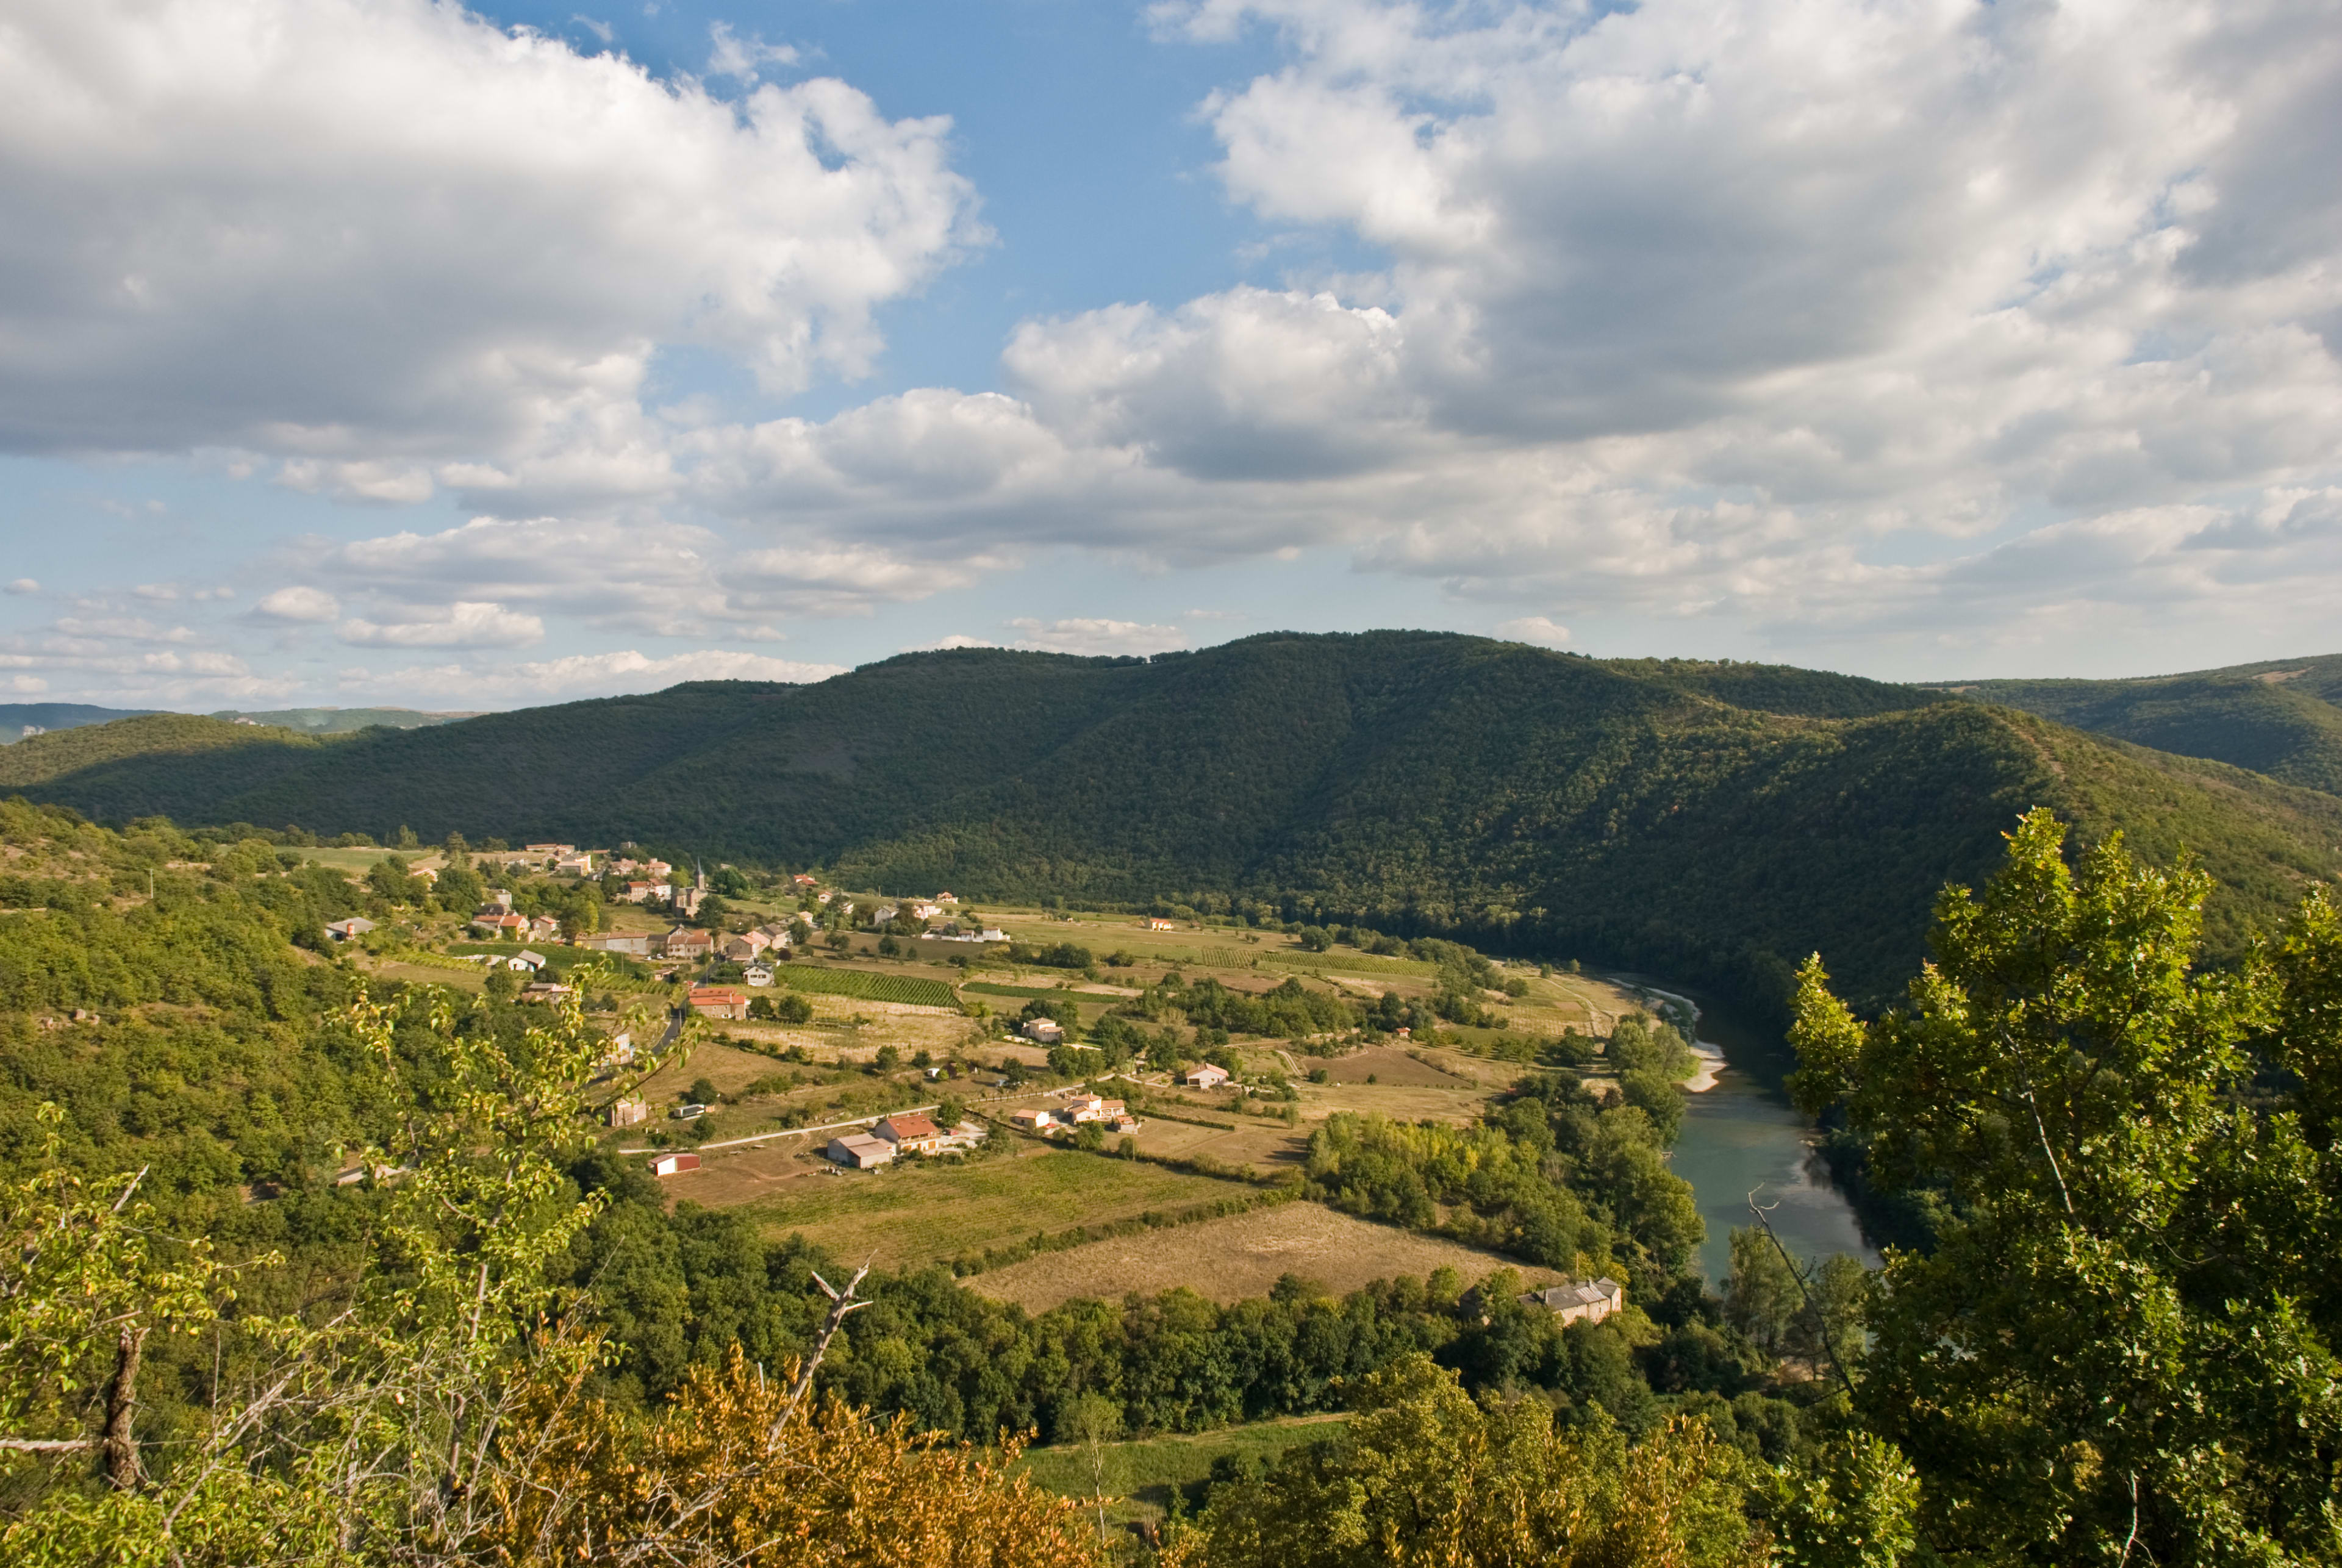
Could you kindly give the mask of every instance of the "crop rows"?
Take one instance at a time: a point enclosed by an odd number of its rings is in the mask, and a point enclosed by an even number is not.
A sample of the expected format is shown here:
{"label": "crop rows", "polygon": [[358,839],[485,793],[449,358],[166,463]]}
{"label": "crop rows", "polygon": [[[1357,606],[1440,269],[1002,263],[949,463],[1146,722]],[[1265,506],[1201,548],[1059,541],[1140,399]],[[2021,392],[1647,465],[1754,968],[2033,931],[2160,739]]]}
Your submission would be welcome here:
{"label": "crop rows", "polygon": [[910,976],[792,964],[778,970],[776,978],[795,990],[895,1004],[954,1008],[959,1004],[950,986],[938,981]]}

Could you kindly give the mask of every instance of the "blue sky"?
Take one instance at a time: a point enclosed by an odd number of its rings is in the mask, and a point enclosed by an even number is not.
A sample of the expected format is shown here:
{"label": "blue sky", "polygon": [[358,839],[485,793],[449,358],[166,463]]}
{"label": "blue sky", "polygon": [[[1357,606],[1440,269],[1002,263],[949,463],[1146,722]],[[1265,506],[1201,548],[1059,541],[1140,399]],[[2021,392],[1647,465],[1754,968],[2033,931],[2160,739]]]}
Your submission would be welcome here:
{"label": "blue sky", "polygon": [[1634,8],[1325,0],[449,7],[418,0],[27,0],[1,73],[0,515],[0,698],[207,708],[318,703],[492,708],[719,676],[804,679],[913,647],[984,641],[1095,654],[1198,645],[1274,628],[1446,627],[1594,653],[1777,659],[1896,677],[2142,673],[2327,650],[2342,580],[2342,202],[2313,149],[2342,153],[2342,35],[2332,5],[2011,7],[1850,0],[1659,0]]}

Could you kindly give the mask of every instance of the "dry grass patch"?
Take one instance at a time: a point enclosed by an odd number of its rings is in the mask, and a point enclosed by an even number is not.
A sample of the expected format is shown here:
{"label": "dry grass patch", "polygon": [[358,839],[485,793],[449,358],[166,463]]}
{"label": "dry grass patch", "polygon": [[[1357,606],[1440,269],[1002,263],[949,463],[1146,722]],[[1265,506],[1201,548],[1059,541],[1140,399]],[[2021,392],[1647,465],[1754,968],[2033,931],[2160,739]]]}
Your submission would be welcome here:
{"label": "dry grass patch", "polygon": [[968,1287],[992,1299],[1016,1303],[1036,1313],[1081,1296],[1114,1300],[1134,1291],[1146,1295],[1184,1285],[1219,1303],[1265,1295],[1281,1276],[1293,1273],[1341,1295],[1377,1279],[1425,1274],[1446,1265],[1474,1282],[1500,1268],[1516,1268],[1530,1284],[1558,1281],[1559,1275],[1456,1243],[1356,1219],[1313,1203],[1295,1201],[1231,1217],[1095,1243],[1036,1257],[968,1279]]}
{"label": "dry grass patch", "polygon": [[1047,1149],[1015,1157],[996,1157],[962,1164],[919,1163],[782,1184],[784,1192],[755,1203],[752,1212],[768,1234],[797,1233],[857,1265],[867,1258],[882,1268],[916,1267],[1088,1224],[1101,1224],[1246,1195],[1246,1185],[1070,1150]]}

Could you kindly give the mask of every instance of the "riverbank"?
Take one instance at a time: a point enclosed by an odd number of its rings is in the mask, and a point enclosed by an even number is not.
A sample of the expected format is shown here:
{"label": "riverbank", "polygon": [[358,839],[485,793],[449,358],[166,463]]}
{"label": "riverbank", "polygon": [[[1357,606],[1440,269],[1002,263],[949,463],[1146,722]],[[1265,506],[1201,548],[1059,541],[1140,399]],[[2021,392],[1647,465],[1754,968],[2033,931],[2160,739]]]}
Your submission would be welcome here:
{"label": "riverbank", "polygon": [[1617,976],[1616,982],[1667,1004],[1684,1019],[1701,1068],[1682,1084],[1688,1095],[1684,1121],[1670,1164],[1691,1184],[1708,1233],[1699,1253],[1704,1273],[1719,1287],[1730,1272],[1730,1230],[1755,1223],[1750,1203],[1761,1204],[1776,1234],[1792,1253],[1809,1262],[1847,1252],[1872,1267],[1881,1262],[1847,1200],[1833,1185],[1817,1148],[1815,1130],[1790,1103],[1781,1083],[1791,1064],[1786,1044],[1696,999],[1630,976]]}

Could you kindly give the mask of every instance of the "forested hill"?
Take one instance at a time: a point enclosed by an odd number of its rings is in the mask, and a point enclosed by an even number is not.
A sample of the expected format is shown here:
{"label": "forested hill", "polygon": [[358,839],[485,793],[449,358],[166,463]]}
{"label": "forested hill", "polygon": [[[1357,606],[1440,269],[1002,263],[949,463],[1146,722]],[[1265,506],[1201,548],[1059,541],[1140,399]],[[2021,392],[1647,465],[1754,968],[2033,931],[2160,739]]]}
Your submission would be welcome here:
{"label": "forested hill", "polygon": [[2297,784],[2342,795],[2342,655],[2326,655],[2135,680],[1988,680],[1943,689],[2040,714],[2067,724],[2172,753],[2222,761]]}
{"label": "forested hill", "polygon": [[30,703],[23,704],[0,704],[0,745],[15,743],[27,730],[48,731],[105,724],[115,720],[140,715],[152,710],[116,709],[76,703]]}
{"label": "forested hill", "polygon": [[1850,992],[1873,997],[1911,971],[1937,887],[1984,876],[2021,810],[2046,803],[2093,836],[2119,826],[2155,857],[2191,846],[2223,883],[2216,934],[2227,944],[2342,861],[2342,801],[2235,770],[2095,739],[2038,718],[1929,691],[1791,669],[1679,662],[1605,662],[1452,634],[1386,633],[1353,635],[1274,634],[1146,662],[973,649],[906,655],[810,687],[725,683],[494,715],[435,728],[325,739],[185,718],[148,719],[25,742],[0,755],[0,786],[120,822],[144,815],[340,831],[637,842],[691,853],[822,866],[856,886],[1227,908],[1232,898],[1402,933],[1453,933],[1492,947],[1641,966],[1768,1001],[1782,995],[1789,961],[1820,949]]}

